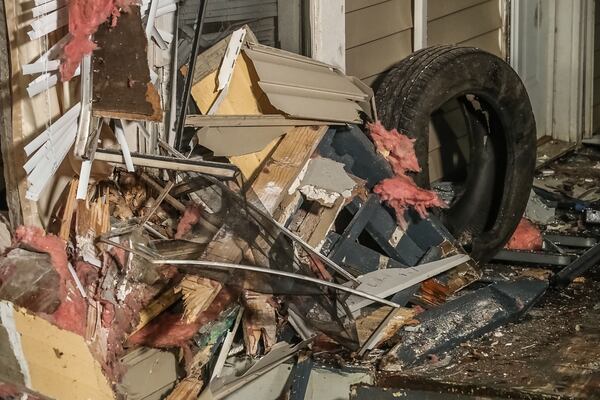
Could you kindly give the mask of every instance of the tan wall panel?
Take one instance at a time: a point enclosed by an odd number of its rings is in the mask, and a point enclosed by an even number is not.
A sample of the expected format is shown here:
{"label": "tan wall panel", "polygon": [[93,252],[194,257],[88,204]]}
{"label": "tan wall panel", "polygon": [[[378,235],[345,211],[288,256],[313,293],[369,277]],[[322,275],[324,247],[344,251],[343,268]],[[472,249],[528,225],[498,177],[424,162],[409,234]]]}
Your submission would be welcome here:
{"label": "tan wall panel", "polygon": [[346,49],[351,48],[375,40],[388,36],[412,27],[412,21],[411,0],[389,0],[382,3],[355,11],[346,13]]}
{"label": "tan wall panel", "polygon": [[388,1],[390,0],[346,0],[345,9],[347,13],[371,6]]}
{"label": "tan wall panel", "polygon": [[482,35],[460,43],[460,45],[465,46],[471,46],[480,48],[489,52],[496,55],[501,58],[504,58],[502,46],[502,32],[500,28]]}
{"label": "tan wall panel", "polygon": [[428,17],[429,21],[431,21],[450,14],[454,13],[487,1],[488,0],[433,0],[428,2]]}
{"label": "tan wall panel", "polygon": [[412,30],[406,30],[381,39],[347,50],[346,55],[346,61],[347,73],[361,78],[371,77],[387,70],[392,66],[407,56],[412,52]]}
{"label": "tan wall panel", "polygon": [[429,23],[428,28],[428,37],[430,45],[441,44],[453,44],[463,42],[493,30],[501,28],[502,24],[502,19],[500,11],[500,0],[491,0],[478,5],[452,14]]}

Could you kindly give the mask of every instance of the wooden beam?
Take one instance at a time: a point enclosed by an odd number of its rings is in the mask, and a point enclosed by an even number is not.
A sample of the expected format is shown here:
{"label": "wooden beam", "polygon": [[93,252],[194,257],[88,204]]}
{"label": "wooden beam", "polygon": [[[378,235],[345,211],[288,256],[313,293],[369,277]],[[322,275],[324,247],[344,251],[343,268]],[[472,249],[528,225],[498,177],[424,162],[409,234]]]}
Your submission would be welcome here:
{"label": "wooden beam", "polygon": [[311,0],[309,5],[311,44],[311,57],[315,59],[335,66],[344,71],[346,67],[345,52],[346,45],[345,8],[345,0]]}

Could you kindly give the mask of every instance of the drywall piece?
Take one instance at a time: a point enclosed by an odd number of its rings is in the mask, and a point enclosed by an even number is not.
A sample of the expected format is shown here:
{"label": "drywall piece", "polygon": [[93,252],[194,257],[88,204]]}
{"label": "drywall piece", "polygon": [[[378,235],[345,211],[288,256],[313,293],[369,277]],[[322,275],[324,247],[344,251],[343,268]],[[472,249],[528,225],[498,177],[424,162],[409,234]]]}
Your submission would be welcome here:
{"label": "drywall piece", "polygon": [[[469,256],[464,254],[460,254],[440,260],[407,268],[400,268],[382,269],[371,272],[360,277],[357,279],[361,282],[356,289],[377,296],[381,298],[385,298],[451,269],[470,260]],[[368,299],[352,295],[346,301],[348,308],[351,312],[357,311],[374,302]]]}
{"label": "drywall piece", "polygon": [[420,322],[419,329],[408,331],[401,331],[400,342],[389,351],[382,360],[381,368],[386,371],[398,371],[419,361],[424,360],[427,355],[443,353],[463,342],[484,334],[510,321],[517,319],[539,300],[548,286],[548,282],[535,279],[521,279],[516,281],[499,283],[485,287],[474,292],[462,296],[435,308],[430,309],[415,317]]}
{"label": "drywall piece", "polygon": [[16,307],[10,302],[0,301],[0,347],[3,351],[0,361],[0,380],[25,388],[34,393],[38,393],[41,398],[50,398],[60,400],[111,400],[115,398],[107,379],[103,374],[99,363],[92,355],[84,338],[71,332],[60,329],[44,319],[30,314],[24,309]]}
{"label": "drywall piece", "polygon": [[551,222],[555,217],[556,209],[552,207],[547,206],[532,189],[530,195],[525,212],[525,217],[531,221],[541,224],[547,224]]}
{"label": "drywall piece", "polygon": [[121,381],[117,386],[117,390],[121,393],[129,400],[160,400],[173,388],[177,379],[178,361],[173,353],[152,348],[140,347],[130,352],[121,359],[121,363],[127,369]]}
{"label": "drywall piece", "polygon": [[151,82],[147,53],[147,41],[140,17],[139,6],[130,6],[130,12],[121,14],[117,25],[113,28],[107,23],[102,24],[94,35],[94,39],[98,46],[92,55],[93,63],[93,115],[99,117],[105,117],[129,120],[141,120],[160,121],[162,117],[162,112],[159,93]]}
{"label": "drywall piece", "polygon": [[321,204],[330,207],[341,197],[348,198],[352,196],[352,191],[357,183],[348,175],[344,169],[344,165],[330,159],[321,157],[316,157],[309,161],[306,168],[302,173],[300,180],[299,189],[308,199],[317,201]]}
{"label": "drywall piece", "polygon": [[208,127],[198,130],[196,136],[198,140],[198,144],[212,150],[215,156],[238,156],[258,152],[262,150],[266,147],[274,140],[283,135],[289,127],[279,126],[273,127]]}

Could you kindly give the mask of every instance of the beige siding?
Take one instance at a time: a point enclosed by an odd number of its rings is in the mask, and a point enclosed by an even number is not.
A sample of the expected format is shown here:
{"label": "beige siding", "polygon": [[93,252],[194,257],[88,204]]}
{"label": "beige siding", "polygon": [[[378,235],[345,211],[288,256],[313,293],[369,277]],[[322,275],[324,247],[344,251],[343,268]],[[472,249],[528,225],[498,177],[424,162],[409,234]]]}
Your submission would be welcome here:
{"label": "beige siding", "polygon": [[596,133],[600,130],[600,4],[597,4],[595,8],[595,30],[594,47],[595,51],[594,56],[594,73],[593,96],[593,132]]}
{"label": "beige siding", "polygon": [[372,84],[378,75],[385,71],[412,52],[412,0],[346,0],[346,60],[347,72]]}
{"label": "beige siding", "polygon": [[[346,0],[346,24],[347,72],[362,79],[368,84],[373,84],[380,75],[412,52],[412,0]],[[479,47],[504,58],[503,48],[501,4],[503,0],[430,0],[428,6],[429,23],[428,28],[429,44],[458,44]]]}

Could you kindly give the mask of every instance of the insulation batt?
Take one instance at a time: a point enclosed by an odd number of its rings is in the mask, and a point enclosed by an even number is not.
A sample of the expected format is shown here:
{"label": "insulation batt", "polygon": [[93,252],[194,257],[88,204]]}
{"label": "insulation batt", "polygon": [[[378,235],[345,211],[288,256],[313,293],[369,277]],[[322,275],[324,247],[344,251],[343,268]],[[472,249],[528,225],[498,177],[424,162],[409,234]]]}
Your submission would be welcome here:
{"label": "insulation batt", "polygon": [[34,251],[50,254],[52,264],[61,278],[60,283],[60,293],[61,303],[59,307],[51,316],[54,324],[61,328],[83,336],[85,329],[86,322],[85,317],[87,313],[87,305],[85,300],[77,289],[68,269],[68,260],[66,250],[66,243],[58,237],[50,234],[46,235],[44,231],[38,227],[26,226],[19,226],[15,232],[15,242],[20,247]]}
{"label": "insulation batt", "polygon": [[406,210],[410,207],[414,208],[422,218],[427,218],[428,214],[427,209],[433,207],[447,208],[445,203],[434,191],[419,188],[411,177],[406,174],[410,172],[417,172],[421,171],[414,149],[415,139],[411,139],[395,130],[387,131],[378,120],[376,123],[368,125],[371,137],[378,152],[388,160],[396,176],[384,180],[374,187],[373,191],[384,201],[395,210],[397,222],[402,229],[407,229],[407,222],[404,216]]}
{"label": "insulation batt", "polygon": [[511,238],[505,247],[506,249],[513,250],[525,250],[530,251],[539,250],[542,248],[543,242],[542,236],[540,231],[533,223],[526,219],[522,218]]}
{"label": "insulation batt", "polygon": [[115,27],[117,19],[122,9],[127,11],[130,5],[134,4],[137,0],[69,0],[68,8],[69,16],[69,32],[71,36],[70,41],[64,46],[62,61],[60,68],[61,78],[64,82],[71,79],[84,56],[91,53],[97,46],[90,38],[97,30],[100,25],[105,22],[112,16],[111,24]]}

